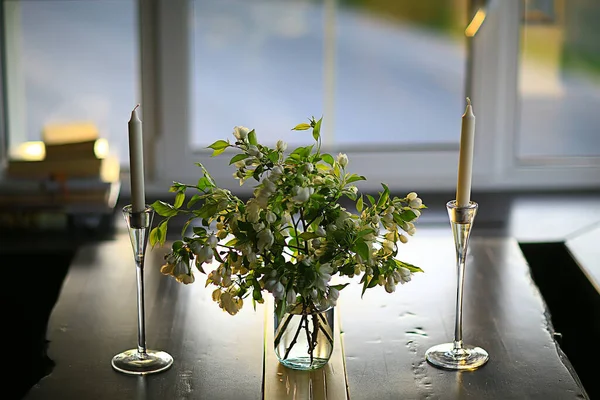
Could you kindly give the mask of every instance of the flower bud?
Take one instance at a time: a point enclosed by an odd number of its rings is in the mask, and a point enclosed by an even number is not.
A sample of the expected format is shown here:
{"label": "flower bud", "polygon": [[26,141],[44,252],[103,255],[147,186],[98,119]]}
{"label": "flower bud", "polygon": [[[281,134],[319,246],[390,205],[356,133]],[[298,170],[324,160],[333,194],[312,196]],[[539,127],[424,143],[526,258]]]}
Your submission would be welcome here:
{"label": "flower bud", "polygon": [[421,207],[422,205],[422,201],[421,199],[417,197],[409,202],[409,207],[415,209],[417,209]]}
{"label": "flower bud", "polygon": [[255,157],[260,155],[260,152],[256,145],[250,145],[248,148],[247,153],[250,155]]}
{"label": "flower bud", "polygon": [[408,238],[405,236],[401,234],[400,233],[399,238],[400,242],[404,244],[408,242]]}
{"label": "flower bud", "polygon": [[250,129],[243,126],[237,126],[235,127],[234,128],[233,135],[239,140],[245,140],[247,136],[250,131]]}
{"label": "flower bud", "polygon": [[275,222],[277,217],[275,213],[270,210],[269,209],[266,213],[265,218],[268,223],[271,224]]}
{"label": "flower bud", "polygon": [[337,161],[339,165],[343,168],[344,168],[347,166],[348,162],[348,158],[346,154],[340,153],[339,153],[337,157]]}
{"label": "flower bud", "polygon": [[282,152],[286,150],[287,148],[287,143],[281,140],[278,140],[276,144],[276,150],[280,152]]}
{"label": "flower bud", "polygon": [[407,198],[407,200],[411,201],[417,198],[418,197],[417,193],[413,192],[412,192],[408,194],[406,198]]}
{"label": "flower bud", "polygon": [[206,243],[212,248],[214,248],[217,246],[218,242],[218,241],[217,237],[213,234],[208,238]]}
{"label": "flower bud", "polygon": [[296,299],[297,295],[293,288],[289,288],[291,289],[287,291],[286,297],[286,301],[288,305],[292,305],[296,303]]}

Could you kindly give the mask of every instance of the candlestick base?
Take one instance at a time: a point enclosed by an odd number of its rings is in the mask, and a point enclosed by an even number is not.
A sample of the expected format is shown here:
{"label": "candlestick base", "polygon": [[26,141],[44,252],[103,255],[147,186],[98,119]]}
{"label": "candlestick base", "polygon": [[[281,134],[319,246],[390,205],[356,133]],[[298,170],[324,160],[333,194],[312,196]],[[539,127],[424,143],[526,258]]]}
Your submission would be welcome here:
{"label": "candlestick base", "polygon": [[166,352],[153,350],[146,350],[143,354],[136,349],[130,349],[114,356],[111,363],[113,368],[120,372],[133,375],[143,375],[161,372],[170,368],[173,363],[173,357]]}
{"label": "candlestick base", "polygon": [[489,359],[488,353],[483,349],[479,347],[464,345],[458,349],[454,343],[446,343],[434,346],[427,350],[426,355],[426,360],[431,364],[437,367],[450,370],[474,370],[486,364]]}

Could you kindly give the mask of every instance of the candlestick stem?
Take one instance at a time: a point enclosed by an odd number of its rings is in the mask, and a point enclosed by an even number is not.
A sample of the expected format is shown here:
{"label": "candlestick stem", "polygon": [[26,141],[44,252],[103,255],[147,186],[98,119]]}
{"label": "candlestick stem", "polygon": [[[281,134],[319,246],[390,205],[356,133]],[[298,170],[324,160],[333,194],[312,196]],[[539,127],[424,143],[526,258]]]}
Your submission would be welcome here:
{"label": "candlestick stem", "polygon": [[154,211],[149,205],[141,212],[133,212],[132,205],[123,208],[123,214],[127,223],[136,267],[138,327],[138,342],[137,349],[128,350],[118,354],[112,358],[112,365],[115,370],[128,374],[141,375],[149,374],[163,371],[169,368],[173,362],[173,358],[166,352],[146,349],[145,320],[144,285],[144,264],[145,252],[152,223]]}
{"label": "candlestick stem", "polygon": [[471,201],[467,206],[457,206],[456,201],[446,203],[452,229],[455,246],[457,270],[457,289],[454,338],[454,342],[434,346],[426,351],[426,360],[435,367],[454,370],[473,370],[485,364],[489,358],[488,353],[481,348],[463,344],[463,326],[462,321],[464,276],[465,278],[466,261],[469,239],[473,222],[478,209],[477,203]]}

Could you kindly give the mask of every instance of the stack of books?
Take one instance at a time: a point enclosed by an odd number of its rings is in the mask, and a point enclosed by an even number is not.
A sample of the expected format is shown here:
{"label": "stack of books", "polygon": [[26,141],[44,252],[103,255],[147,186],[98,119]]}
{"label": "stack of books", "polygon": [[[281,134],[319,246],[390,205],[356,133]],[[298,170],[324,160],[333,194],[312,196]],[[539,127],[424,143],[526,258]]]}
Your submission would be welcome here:
{"label": "stack of books", "polygon": [[6,167],[0,185],[0,225],[22,224],[26,220],[33,224],[32,219],[42,221],[51,221],[56,226],[58,217],[80,214],[104,214],[112,212],[116,204],[120,190],[120,167],[119,160],[110,154],[108,141],[99,137],[97,128],[92,124],[49,125],[43,131],[43,143],[33,142],[22,144],[19,154],[13,154]]}

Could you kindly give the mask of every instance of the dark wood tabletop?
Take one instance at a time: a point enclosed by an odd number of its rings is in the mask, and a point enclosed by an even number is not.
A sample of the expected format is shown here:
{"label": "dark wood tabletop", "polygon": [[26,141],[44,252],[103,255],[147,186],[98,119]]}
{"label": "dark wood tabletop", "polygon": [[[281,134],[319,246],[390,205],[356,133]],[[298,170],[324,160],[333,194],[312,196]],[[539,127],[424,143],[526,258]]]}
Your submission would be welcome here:
{"label": "dark wood tabletop", "polygon": [[[466,271],[464,317],[464,338],[466,343],[479,345],[488,351],[491,358],[487,365],[476,371],[456,372],[436,369],[425,362],[424,353],[430,346],[452,340],[456,289],[456,275],[454,249],[449,229],[421,232],[401,248],[400,258],[426,270],[391,295],[380,288],[370,289],[361,300],[359,285],[351,285],[342,292],[338,310],[341,320],[348,398],[357,399],[581,399],[587,396],[568,360],[555,342],[546,309],[517,243],[507,238],[473,238]],[[260,305],[256,311],[248,303],[237,316],[228,316],[213,301],[200,276],[194,284],[185,286],[161,275],[159,269],[165,249],[148,250],[146,267],[146,311],[148,347],[168,351],[175,359],[173,367],[162,373],[143,377],[127,376],[114,371],[109,364],[113,355],[136,345],[136,299],[135,269],[128,236],[120,234],[114,240],[86,245],[79,250],[67,276],[48,327],[49,355],[56,363],[55,370],[31,389],[26,399],[260,399],[270,394],[263,393],[264,369],[265,310]]]}

